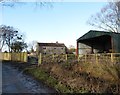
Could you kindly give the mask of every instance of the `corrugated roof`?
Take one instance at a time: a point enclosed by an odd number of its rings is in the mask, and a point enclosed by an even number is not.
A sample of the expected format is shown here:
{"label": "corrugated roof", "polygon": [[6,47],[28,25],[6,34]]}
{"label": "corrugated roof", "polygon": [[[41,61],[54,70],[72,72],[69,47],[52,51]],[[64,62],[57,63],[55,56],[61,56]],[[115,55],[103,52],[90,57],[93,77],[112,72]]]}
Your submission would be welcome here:
{"label": "corrugated roof", "polygon": [[76,40],[78,41],[92,38],[101,36],[106,35],[112,36],[117,34],[118,35],[119,34],[120,36],[120,33],[110,32],[104,31],[90,30],[90,31],[82,36],[78,39]]}
{"label": "corrugated roof", "polygon": [[64,43],[38,43],[39,46],[43,46],[54,47],[65,47]]}

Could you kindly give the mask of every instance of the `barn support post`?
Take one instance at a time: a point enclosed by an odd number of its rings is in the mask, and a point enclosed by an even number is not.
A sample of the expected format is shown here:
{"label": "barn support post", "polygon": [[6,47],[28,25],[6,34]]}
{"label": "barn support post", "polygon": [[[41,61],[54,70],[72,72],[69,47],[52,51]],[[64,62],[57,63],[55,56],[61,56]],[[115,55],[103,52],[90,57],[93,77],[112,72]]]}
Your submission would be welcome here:
{"label": "barn support post", "polygon": [[111,41],[112,53],[114,53],[114,42],[112,37],[111,40]]}
{"label": "barn support post", "polygon": [[77,58],[79,56],[78,51],[78,41],[77,43],[76,54]]}

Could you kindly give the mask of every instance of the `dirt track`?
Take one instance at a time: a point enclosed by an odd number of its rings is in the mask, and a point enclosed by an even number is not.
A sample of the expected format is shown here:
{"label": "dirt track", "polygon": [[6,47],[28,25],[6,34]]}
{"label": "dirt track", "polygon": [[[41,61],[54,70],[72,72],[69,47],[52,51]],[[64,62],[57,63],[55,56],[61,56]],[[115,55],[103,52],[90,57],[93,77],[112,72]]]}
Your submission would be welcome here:
{"label": "dirt track", "polygon": [[41,82],[41,84],[39,81],[39,83],[32,78],[23,74],[21,74],[23,73],[14,68],[10,65],[6,64],[2,64],[2,93],[54,93],[54,91],[50,89],[50,88],[46,86]]}

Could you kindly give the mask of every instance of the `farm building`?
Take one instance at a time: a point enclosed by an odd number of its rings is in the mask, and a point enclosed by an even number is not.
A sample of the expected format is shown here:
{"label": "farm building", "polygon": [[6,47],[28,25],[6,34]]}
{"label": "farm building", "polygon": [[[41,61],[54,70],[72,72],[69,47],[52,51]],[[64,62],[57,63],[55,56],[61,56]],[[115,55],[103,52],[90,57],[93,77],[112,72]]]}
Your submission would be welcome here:
{"label": "farm building", "polygon": [[37,49],[38,53],[41,53],[46,55],[47,54],[58,54],[56,55],[61,54],[66,54],[66,50],[67,50],[66,46],[62,43],[61,43],[55,42],[57,43],[37,43]]}
{"label": "farm building", "polygon": [[77,55],[80,54],[96,53],[120,53],[120,41],[119,43],[120,39],[120,33],[111,32],[99,31],[94,30],[90,30],[90,31],[79,38],[77,40],[77,52],[76,50]]}

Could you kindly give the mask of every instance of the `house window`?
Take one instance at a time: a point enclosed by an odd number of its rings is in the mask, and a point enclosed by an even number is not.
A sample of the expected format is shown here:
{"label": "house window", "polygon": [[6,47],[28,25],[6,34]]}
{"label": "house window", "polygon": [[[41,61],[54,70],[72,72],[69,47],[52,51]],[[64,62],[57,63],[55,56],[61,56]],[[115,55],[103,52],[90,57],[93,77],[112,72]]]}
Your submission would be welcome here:
{"label": "house window", "polygon": [[55,47],[54,49],[56,49]]}
{"label": "house window", "polygon": [[46,55],[46,53],[42,53],[45,55]]}
{"label": "house window", "polygon": [[45,49],[47,48],[42,48]]}
{"label": "house window", "polygon": [[62,48],[61,48],[62,50],[64,49]]}

